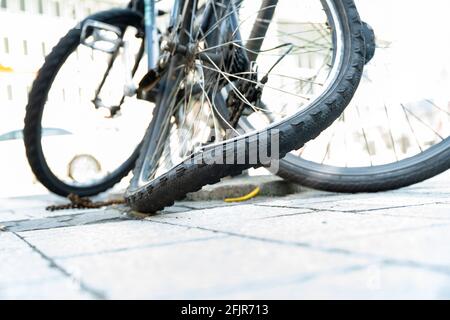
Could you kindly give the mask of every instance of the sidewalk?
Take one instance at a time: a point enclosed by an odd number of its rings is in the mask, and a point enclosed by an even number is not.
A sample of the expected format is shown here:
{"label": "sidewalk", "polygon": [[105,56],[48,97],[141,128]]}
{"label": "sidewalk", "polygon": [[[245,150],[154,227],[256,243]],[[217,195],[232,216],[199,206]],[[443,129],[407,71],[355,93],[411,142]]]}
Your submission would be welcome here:
{"label": "sidewalk", "polygon": [[49,213],[44,210],[45,206],[63,201],[51,195],[20,198],[0,199],[0,270],[0,299],[26,298],[89,299],[128,298],[147,299],[199,299],[364,298],[450,298],[450,174],[446,173],[427,182],[398,191],[376,194],[343,195],[313,191],[305,192],[280,198],[259,198],[243,204],[228,205],[220,201],[181,202],[161,214],[149,217],[127,214],[124,207],[102,210],[72,210]]}

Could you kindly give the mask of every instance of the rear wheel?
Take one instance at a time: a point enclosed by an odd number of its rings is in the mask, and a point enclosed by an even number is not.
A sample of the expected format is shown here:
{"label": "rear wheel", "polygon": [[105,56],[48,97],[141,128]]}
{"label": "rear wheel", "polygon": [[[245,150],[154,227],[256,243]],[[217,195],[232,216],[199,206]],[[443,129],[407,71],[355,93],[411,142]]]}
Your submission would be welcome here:
{"label": "rear wheel", "polygon": [[[287,155],[280,165],[280,176],[306,186],[333,192],[375,192],[396,189],[420,182],[450,169],[450,84],[448,56],[450,45],[450,33],[446,24],[446,3],[432,0],[425,8],[419,3],[403,0],[394,3],[383,0],[386,5],[395,5],[389,12],[381,9],[384,3],[356,2],[363,17],[375,30],[375,55],[365,68],[360,86],[349,106],[337,121],[311,144]],[[409,15],[398,15],[406,6]]]}
{"label": "rear wheel", "polygon": [[[142,57],[142,16],[130,10],[115,9],[93,15],[81,23],[79,27],[70,30],[53,49],[47,58],[32,86],[26,112],[24,135],[27,158],[35,175],[40,182],[51,191],[64,197],[71,193],[81,196],[92,196],[109,189],[124,178],[133,168],[139,153],[138,147],[150,119],[151,111],[149,102],[140,102],[134,97],[125,97],[123,93],[127,78],[126,74],[131,68],[127,64],[137,67],[135,74],[137,78],[140,72],[139,63]],[[116,50],[109,50],[109,42],[96,41],[95,46],[102,46],[103,50],[94,49],[80,43],[83,27],[90,20],[101,22],[120,30],[122,45]],[[99,31],[105,37],[116,37],[111,32]],[[92,31],[87,40],[95,40]]]}

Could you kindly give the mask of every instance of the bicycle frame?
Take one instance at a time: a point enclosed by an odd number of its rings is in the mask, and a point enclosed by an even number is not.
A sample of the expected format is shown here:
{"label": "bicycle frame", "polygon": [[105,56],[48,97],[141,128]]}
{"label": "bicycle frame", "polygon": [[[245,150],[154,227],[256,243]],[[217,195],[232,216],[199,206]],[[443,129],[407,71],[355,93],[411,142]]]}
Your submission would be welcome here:
{"label": "bicycle frame", "polygon": [[[160,52],[156,22],[157,12],[155,5],[156,0],[137,0],[137,2],[143,2],[144,19],[146,38],[146,50],[148,58],[148,70],[156,70]],[[256,60],[257,54],[261,47],[263,42],[263,38],[260,34],[265,34],[273,17],[278,0],[264,0],[260,6],[265,9],[260,12],[258,21],[264,21],[255,25],[250,35],[250,39],[254,39],[256,34],[260,35],[258,39],[250,41],[246,45],[249,49],[249,60]],[[231,5],[237,7],[242,0],[212,0],[207,2],[205,10],[203,14],[203,21],[201,27],[203,33],[207,33],[211,26],[215,26],[219,22],[214,13],[212,6],[219,3],[235,2]],[[172,8],[169,26],[170,28],[174,27],[181,12],[185,5],[190,5],[195,6],[198,0],[175,0]],[[229,16],[225,17],[233,31],[237,31],[236,36],[236,41],[240,43],[241,39],[239,29],[237,11],[233,10]],[[187,43],[180,43],[180,49],[187,45]],[[225,18],[221,17],[219,20]]]}
{"label": "bicycle frame", "polygon": [[[203,34],[208,34],[207,39],[208,44],[217,46],[221,33],[226,33],[227,30],[216,28],[215,32],[211,32],[210,28],[215,27],[221,22],[232,31],[236,42],[243,46],[245,45],[249,50],[243,53],[247,56],[248,61],[256,60],[258,51],[260,50],[264,37],[256,37],[255,35],[265,34],[268,26],[271,22],[278,0],[263,0],[261,6],[264,10],[260,11],[258,19],[261,23],[255,25],[250,35],[250,39],[255,39],[243,44],[239,30],[239,22],[236,8],[238,8],[242,0],[210,0],[206,4],[202,18],[203,19],[200,29]],[[147,55],[147,69],[150,81],[151,82],[158,78],[159,60],[161,54],[156,17],[164,13],[157,10],[155,5],[157,0],[131,0],[127,7],[142,14],[144,18],[144,31],[145,35],[143,44],[138,54],[137,60],[132,70],[130,79],[136,73],[139,63],[145,52]],[[177,28],[178,19],[182,13],[188,8],[196,7],[198,0],[174,0],[170,16],[169,29]],[[93,101],[96,107],[105,107],[99,97],[101,91],[111,68],[117,56],[120,45],[117,45],[111,53],[113,53],[108,68],[102,81],[96,91],[95,97]],[[193,39],[186,38],[174,45],[174,53],[185,55],[189,53],[189,44]],[[212,61],[217,64],[221,63],[223,56],[209,52],[199,54],[198,57],[204,62],[209,64]],[[131,96],[136,90],[131,83],[128,89],[124,94],[118,106],[107,107],[111,112],[111,116],[114,116],[118,111],[123,103],[126,96]],[[223,16],[217,16],[218,6],[214,8],[217,4],[222,4],[221,8],[229,6],[230,2],[234,8],[230,13]],[[94,21],[90,21],[93,27],[101,27],[104,29],[112,28],[110,26]],[[184,17],[184,28],[189,29],[191,20]],[[120,34],[120,30],[118,31],[114,29],[115,33]]]}
{"label": "bicycle frame", "polygon": [[[144,18],[146,41],[146,48],[148,60],[148,70],[156,69],[159,56],[159,44],[157,31],[156,18],[157,14],[155,6],[155,0],[144,0]],[[178,3],[178,0],[174,1]]]}

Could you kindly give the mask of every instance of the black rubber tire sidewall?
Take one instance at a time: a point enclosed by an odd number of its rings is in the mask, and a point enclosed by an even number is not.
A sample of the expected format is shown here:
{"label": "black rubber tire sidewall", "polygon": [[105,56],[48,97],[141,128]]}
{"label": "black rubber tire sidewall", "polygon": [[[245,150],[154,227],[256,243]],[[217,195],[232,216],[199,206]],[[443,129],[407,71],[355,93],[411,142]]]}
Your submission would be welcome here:
{"label": "black rubber tire sidewall", "polygon": [[[361,22],[353,0],[333,0],[343,28],[344,38],[344,52],[342,68],[335,82],[330,86],[329,90],[308,108],[292,117],[269,128],[268,131],[279,130],[280,136],[279,143],[280,149],[279,157],[283,157],[290,151],[299,149],[308,141],[315,138],[336,120],[351,100],[360,80],[364,63],[365,48]],[[135,170],[135,176],[130,187],[127,191],[126,198],[130,206],[135,210],[148,213],[152,213],[172,204],[177,200],[183,199],[187,193],[197,191],[205,185],[215,183],[224,177],[239,173],[251,167],[261,166],[262,164],[229,165],[219,164],[208,165],[190,160],[185,161],[165,174],[143,186],[139,186],[136,177],[139,173],[140,167],[145,159],[141,157],[138,161]],[[243,155],[247,158],[250,154],[245,145],[260,137],[260,133],[255,133],[248,136],[241,137],[234,141],[225,142],[225,152],[233,152],[236,160]],[[209,157],[216,152],[223,152],[223,144],[219,147],[214,147],[194,157]],[[241,141],[245,142],[244,148],[239,147]],[[144,140],[152,139],[149,135]]]}
{"label": "black rubber tire sidewall", "polygon": [[283,178],[302,185],[308,187],[325,191],[347,193],[387,191],[409,186],[423,181],[433,177],[450,169],[450,138],[447,139],[438,144],[415,156],[402,160],[398,162],[379,166],[355,168],[347,168],[328,166],[305,160],[293,154],[288,154],[280,163],[280,170],[278,175]]}

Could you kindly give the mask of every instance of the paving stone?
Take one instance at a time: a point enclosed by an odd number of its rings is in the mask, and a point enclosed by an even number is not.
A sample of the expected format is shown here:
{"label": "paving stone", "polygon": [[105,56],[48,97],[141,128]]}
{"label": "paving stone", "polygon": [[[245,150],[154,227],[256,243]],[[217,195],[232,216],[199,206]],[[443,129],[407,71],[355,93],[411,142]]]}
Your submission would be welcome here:
{"label": "paving stone", "polygon": [[38,283],[28,283],[20,285],[13,285],[3,290],[0,289],[0,299],[3,300],[73,300],[81,300],[94,299],[95,297],[82,290],[77,282],[73,280],[63,279],[56,280],[48,280]]}
{"label": "paving stone", "polygon": [[192,210],[198,210],[216,208],[227,208],[239,206],[252,204],[269,203],[276,201],[281,198],[289,198],[289,196],[283,197],[274,197],[262,196],[258,196],[254,198],[244,202],[236,202],[228,203],[223,200],[198,201],[193,201],[185,200],[175,203],[181,207],[189,208]]}
{"label": "paving stone", "polygon": [[[411,207],[392,209],[388,209],[377,212],[378,214],[396,217],[405,217],[426,219],[441,220],[450,220],[450,203],[441,203],[441,204],[418,206],[419,207]],[[370,213],[372,212],[361,212],[363,214]]]}
{"label": "paving stone", "polygon": [[415,195],[406,194],[402,196],[389,194],[389,195],[383,194],[385,195],[376,195],[370,198],[345,200],[334,203],[328,203],[325,205],[322,204],[314,207],[316,209],[338,210],[345,212],[353,211],[375,210],[386,209],[395,207],[397,208],[401,207],[416,206],[427,204],[434,204],[438,202],[432,197],[418,197]]}
{"label": "paving stone", "polygon": [[[95,209],[73,209],[54,211],[53,212],[45,210],[46,206],[40,206],[36,207],[17,209],[11,213],[4,215],[0,213],[0,223],[15,222],[22,221],[26,221],[38,219],[42,219],[55,217],[76,215],[80,215],[88,213],[101,213],[106,211],[104,210],[111,210],[111,207],[107,208]],[[118,211],[124,212],[126,210],[119,207],[116,207]]]}
{"label": "paving stone", "polygon": [[[188,208],[191,210],[211,209],[212,208],[226,208],[233,207],[243,204],[241,203],[227,203],[222,200],[213,200],[211,201],[182,201],[175,203],[178,205],[182,207]],[[252,203],[257,200],[252,200],[247,203]]]}
{"label": "paving stone", "polygon": [[35,252],[23,241],[12,233],[0,232],[0,262],[0,288],[3,288],[8,285],[22,283],[24,284],[44,281],[50,279],[54,279],[60,276],[60,273],[51,268],[48,262]]}
{"label": "paving stone", "polygon": [[343,194],[332,193],[316,191],[312,191],[299,194],[284,197],[280,198],[271,199],[257,203],[257,205],[266,207],[297,208],[309,208],[313,205],[324,203],[333,203],[337,201],[350,200],[357,198],[358,199],[362,199],[369,198],[373,195],[369,194],[359,194],[355,195]]}
{"label": "paving stone", "polygon": [[95,224],[118,220],[126,220],[131,219],[121,211],[113,209],[101,209],[99,210],[92,210],[75,212],[71,212],[71,214],[65,214],[66,211],[58,211],[59,214],[63,214],[65,215],[56,215],[51,217],[31,219],[19,221],[4,222],[2,223],[7,231],[18,232],[59,228],[73,226],[90,224],[97,223]]}
{"label": "paving stone", "polygon": [[[310,212],[300,209],[291,209],[249,206],[232,212],[228,212],[221,209],[211,209],[192,214],[182,213],[169,216],[158,216],[147,218],[150,221],[203,228],[207,229],[265,239],[332,248],[337,240],[351,239],[351,241],[360,241],[359,239],[373,235],[405,232],[416,229],[434,227],[442,222],[425,219],[413,219],[406,217],[382,216],[374,213],[366,214],[335,212]],[[230,218],[224,219],[225,213]],[[280,211],[272,211],[278,209]]]}
{"label": "paving stone", "polygon": [[397,208],[411,206],[419,206],[425,204],[434,204],[440,202],[431,196],[417,196],[415,193],[409,194],[376,193],[378,194],[362,194],[351,196],[348,195],[344,196],[335,195],[321,199],[304,199],[282,200],[269,204],[262,204],[268,206],[289,207],[308,208],[316,210],[341,211],[344,212],[355,212],[371,210],[377,210],[393,208]]}
{"label": "paving stone", "polygon": [[[46,206],[69,204],[68,200],[51,194],[26,197],[23,197],[0,199],[0,222],[8,222],[47,218],[54,217],[74,215],[78,215],[86,213],[99,212],[112,209],[125,212],[129,210],[129,208],[121,205],[117,205],[98,209],[71,209],[52,211],[45,210]],[[105,201],[115,199],[120,199],[121,195],[111,194],[113,195],[103,194],[100,196],[92,198],[93,201]],[[3,210],[7,211],[7,214],[2,214]]]}
{"label": "paving stone", "polygon": [[[19,238],[15,235],[11,233],[0,232],[0,299],[27,299],[36,298],[43,299],[53,297],[81,298],[92,297],[91,295],[81,290],[78,286],[74,286],[72,281],[59,270],[53,267],[49,261],[45,259]],[[59,291],[55,289],[64,289]]]}
{"label": "paving stone", "polygon": [[[357,241],[350,239],[338,239],[332,244],[337,248],[373,255],[382,256],[388,259],[408,261],[425,266],[429,266],[431,270],[439,270],[446,272],[450,275],[450,223],[438,223],[429,227],[413,229],[396,232],[384,232],[380,234],[367,235],[358,239]],[[419,219],[409,219],[416,221]]]}
{"label": "paving stone", "polygon": [[436,202],[449,203],[450,201],[450,187],[448,187],[448,183],[437,186],[432,187],[420,184],[413,187],[396,190],[389,192],[390,196],[398,197],[407,196],[414,197],[420,199],[425,199],[423,198],[432,199]]}
{"label": "paving stone", "polygon": [[371,263],[367,260],[343,256],[320,253],[293,247],[277,245],[232,237],[206,241],[185,243],[167,247],[156,247],[137,250],[58,260],[65,268],[77,271],[84,283],[108,293],[108,298],[121,298],[196,299],[203,299],[231,295],[251,288],[266,287],[304,274],[309,275],[326,270],[331,273],[333,269]]}
{"label": "paving stone", "polygon": [[52,213],[44,211],[45,205],[65,203],[64,199],[46,195],[21,198],[0,199],[0,225],[6,225],[0,232],[0,299],[31,298],[192,298],[236,299],[273,298],[449,298],[450,256],[450,184],[450,172],[426,182],[393,192],[351,195],[311,191],[279,198],[256,198],[244,203],[227,204],[222,201],[182,202],[152,217],[125,215],[122,208],[109,208],[102,210],[74,210]]}
{"label": "paving stone", "polygon": [[278,217],[283,216],[296,215],[310,212],[312,211],[307,209],[287,208],[282,208],[262,207],[249,204],[245,205],[242,205],[230,207],[225,207],[206,209],[187,212],[182,212],[177,214],[165,215],[158,215],[149,217],[145,220],[152,221],[156,221],[174,223],[187,223],[185,224],[192,227],[201,226],[205,227],[220,226],[237,226],[241,225],[246,221],[258,220]]}
{"label": "paving stone", "polygon": [[[17,214],[16,214],[12,211],[1,211],[0,214],[0,224],[5,221],[12,221],[16,219],[17,218]],[[22,218],[23,220],[23,217]]]}
{"label": "paving stone", "polygon": [[168,207],[164,209],[161,213],[164,214],[176,213],[192,211],[192,209],[184,206],[177,206],[173,205],[175,206]]}
{"label": "paving stone", "polygon": [[[347,299],[444,299],[450,299],[450,277],[444,275],[423,270],[405,267],[378,265],[374,264],[362,267],[358,267],[334,271],[327,274],[323,273],[317,276],[293,278],[289,284],[281,283],[256,290],[244,290],[232,295],[221,296],[222,298],[231,299],[328,299],[336,300]],[[217,299],[221,299],[220,295]]]}
{"label": "paving stone", "polygon": [[82,255],[91,255],[104,252],[124,251],[155,246],[165,246],[180,242],[199,241],[220,236],[212,232],[198,230],[185,227],[178,227],[174,226],[149,223],[145,221],[125,221],[121,222],[113,222],[109,223],[44,230],[25,232],[18,233],[28,241],[51,257],[61,258]]}

